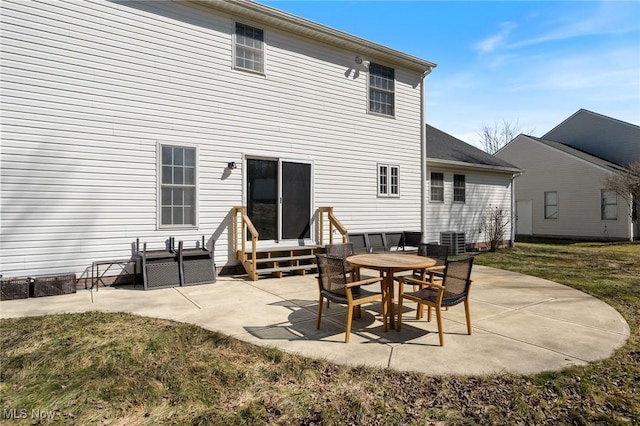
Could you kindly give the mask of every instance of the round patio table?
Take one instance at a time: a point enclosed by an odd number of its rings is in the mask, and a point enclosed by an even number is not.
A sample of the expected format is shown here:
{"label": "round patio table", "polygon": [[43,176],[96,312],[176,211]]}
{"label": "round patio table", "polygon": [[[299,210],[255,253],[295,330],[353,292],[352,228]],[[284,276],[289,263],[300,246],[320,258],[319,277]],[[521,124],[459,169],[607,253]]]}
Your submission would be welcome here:
{"label": "round patio table", "polygon": [[409,270],[430,268],[436,264],[436,260],[432,258],[398,252],[385,252],[381,253],[372,253],[355,255],[347,257],[346,261],[357,267],[361,267],[381,271],[384,277],[382,289],[383,293],[383,315],[387,316],[391,328],[395,328],[394,300],[393,301],[394,279],[395,273]]}

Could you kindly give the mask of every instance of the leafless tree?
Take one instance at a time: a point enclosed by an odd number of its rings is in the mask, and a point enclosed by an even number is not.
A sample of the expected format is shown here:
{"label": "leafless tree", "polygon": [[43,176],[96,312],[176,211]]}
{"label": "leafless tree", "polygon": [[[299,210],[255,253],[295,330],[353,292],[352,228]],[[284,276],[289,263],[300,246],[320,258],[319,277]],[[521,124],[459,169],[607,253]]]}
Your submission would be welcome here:
{"label": "leafless tree", "polygon": [[631,208],[629,209],[631,217],[634,223],[638,223],[638,203],[640,200],[640,161],[636,161],[631,163],[619,171],[609,175],[605,178],[604,183],[605,187],[615,192],[625,200]]}
{"label": "leafless tree", "polygon": [[504,240],[505,234],[510,222],[510,217],[507,210],[501,207],[488,207],[481,220],[480,226],[480,230],[484,235],[484,239],[488,250],[492,252],[497,250]]}
{"label": "leafless tree", "polygon": [[[483,125],[481,131],[479,134],[482,146],[486,152],[492,155],[494,154],[508,143],[519,134],[522,133],[518,120],[513,123],[503,119],[501,123],[496,120],[493,125]],[[531,134],[533,133],[533,129],[526,133]]]}

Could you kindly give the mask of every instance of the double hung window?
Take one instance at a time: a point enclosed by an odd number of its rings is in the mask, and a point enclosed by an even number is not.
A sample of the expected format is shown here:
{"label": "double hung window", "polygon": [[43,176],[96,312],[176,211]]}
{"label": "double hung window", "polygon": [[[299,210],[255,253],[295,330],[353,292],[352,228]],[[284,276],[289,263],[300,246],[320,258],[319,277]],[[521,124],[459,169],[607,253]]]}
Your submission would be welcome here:
{"label": "double hung window", "polygon": [[617,194],[615,191],[607,190],[601,190],[601,220],[617,220]]}
{"label": "double hung window", "polygon": [[197,226],[196,215],[196,148],[170,145],[161,145],[160,174],[160,227],[190,227]]}
{"label": "double hung window", "polygon": [[430,181],[430,200],[437,202],[444,202],[444,173],[433,172],[429,175],[431,176]]}
{"label": "double hung window", "polygon": [[395,69],[374,63],[370,63],[369,68],[369,112],[391,116],[395,116]]}
{"label": "double hung window", "polygon": [[259,73],[264,73],[264,30],[237,22],[235,25],[235,67],[241,69],[247,70]]}
{"label": "double hung window", "polygon": [[549,191],[544,193],[544,219],[558,219],[559,208],[558,207],[558,195],[557,191]]}
{"label": "double hung window", "polygon": [[453,174],[453,202],[459,202],[464,203],[466,200],[465,176],[466,175]]}

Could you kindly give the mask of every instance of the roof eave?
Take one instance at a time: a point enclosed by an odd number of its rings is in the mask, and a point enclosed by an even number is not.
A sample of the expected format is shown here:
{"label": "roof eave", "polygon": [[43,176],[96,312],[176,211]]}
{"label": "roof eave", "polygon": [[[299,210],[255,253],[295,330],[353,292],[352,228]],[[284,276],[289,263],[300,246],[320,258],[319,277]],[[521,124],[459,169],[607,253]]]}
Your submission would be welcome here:
{"label": "roof eave", "polygon": [[478,164],[459,161],[438,159],[432,158],[428,158],[427,161],[428,164],[435,164],[445,166],[462,168],[467,169],[472,169],[485,171],[489,171],[514,175],[522,173],[522,169],[502,166],[492,165]]}
{"label": "roof eave", "polygon": [[244,0],[191,0],[198,3],[204,4],[221,11],[286,31],[294,33],[338,47],[352,51],[358,55],[367,58],[374,58],[398,65],[411,70],[423,73],[435,68],[437,64],[416,57],[387,47],[314,22],[276,9],[256,2]]}

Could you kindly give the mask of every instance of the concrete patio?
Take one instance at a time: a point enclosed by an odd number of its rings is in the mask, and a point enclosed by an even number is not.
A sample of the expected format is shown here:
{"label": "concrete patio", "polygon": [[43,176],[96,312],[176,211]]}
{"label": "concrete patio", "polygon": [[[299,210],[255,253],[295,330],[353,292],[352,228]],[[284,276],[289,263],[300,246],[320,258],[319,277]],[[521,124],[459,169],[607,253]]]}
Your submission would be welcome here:
{"label": "concrete patio", "polygon": [[576,290],[543,279],[476,265],[472,273],[471,308],[473,335],[467,335],[462,305],[443,312],[445,347],[439,347],[435,315],[432,322],[415,319],[415,304],[406,304],[401,333],[395,330],[383,331],[379,304],[364,305],[361,319],[354,321],[350,344],[344,344],[345,308],[334,304],[324,312],[320,331],[315,328],[318,292],[315,275],[297,276],[253,282],[241,278],[221,277],[214,284],[143,291],[140,287],[101,287],[98,291],[80,290],[75,294],[0,302],[0,318],[98,310],[109,312],[124,312],[191,323],[258,345],[270,346],[312,357],[323,358],[340,364],[373,366],[405,371],[416,371],[431,375],[474,375],[506,372],[524,374],[560,369],[608,357],[628,339],[630,330],[622,316],[604,302]]}

